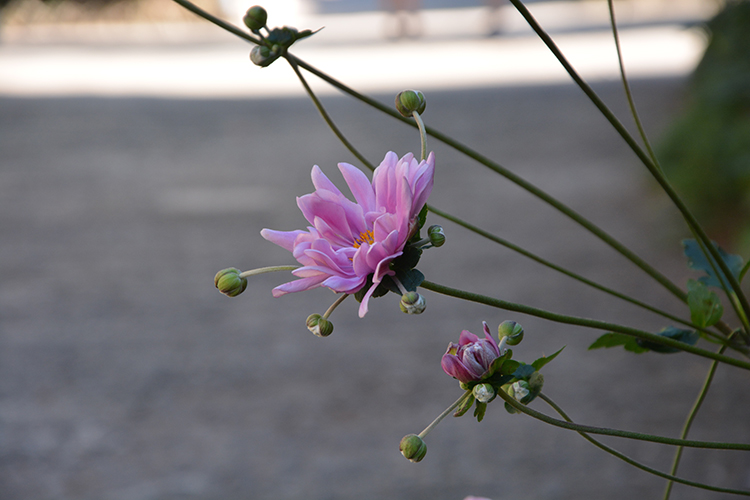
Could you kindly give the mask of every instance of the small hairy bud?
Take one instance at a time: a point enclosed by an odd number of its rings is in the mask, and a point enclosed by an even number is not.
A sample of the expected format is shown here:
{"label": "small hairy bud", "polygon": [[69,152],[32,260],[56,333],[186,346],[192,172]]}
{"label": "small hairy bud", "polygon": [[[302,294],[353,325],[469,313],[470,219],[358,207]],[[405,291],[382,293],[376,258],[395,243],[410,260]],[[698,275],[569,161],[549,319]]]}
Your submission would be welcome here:
{"label": "small hairy bud", "polygon": [[426,309],[426,302],[423,296],[413,291],[403,294],[400,303],[400,308],[404,313],[411,314],[420,314]]}

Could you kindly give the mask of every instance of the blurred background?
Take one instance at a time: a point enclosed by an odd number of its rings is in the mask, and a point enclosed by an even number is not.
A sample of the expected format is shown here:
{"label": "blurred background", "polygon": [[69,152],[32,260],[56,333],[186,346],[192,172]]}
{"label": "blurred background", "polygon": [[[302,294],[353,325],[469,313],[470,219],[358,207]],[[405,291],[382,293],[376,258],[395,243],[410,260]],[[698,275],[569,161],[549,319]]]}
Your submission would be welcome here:
{"label": "blurred background", "polygon": [[[325,289],[273,299],[269,290],[290,278],[284,273],[253,277],[244,295],[231,300],[217,293],[211,281],[217,270],[293,263],[290,254],[260,238],[261,228],[292,230],[305,225],[294,198],[311,191],[310,168],[316,163],[342,188],[336,162],[357,162],[330,132],[283,61],[262,70],[248,62],[250,46],[165,0],[77,1],[10,0],[0,12],[0,498],[6,500],[346,499],[461,499],[470,494],[497,499],[659,498],[664,482],[604,454],[576,435],[491,406],[481,425],[469,416],[445,420],[427,438],[428,454],[420,464],[408,463],[397,450],[402,435],[419,432],[462,392],[438,365],[447,345],[465,328],[479,334],[483,319],[494,329],[503,319],[517,320],[527,333],[515,356],[528,361],[568,346],[545,370],[545,392],[581,423],[676,436],[711,363],[696,357],[585,350],[601,333],[460,302],[426,292],[427,312],[417,317],[403,315],[394,294],[372,301],[369,315],[359,320],[353,300],[335,310],[333,336],[317,339],[303,325],[309,313],[326,311],[334,296]],[[415,87],[427,93],[426,123],[485,153],[590,218],[682,286],[689,276],[679,242],[687,233],[642,166],[508,3],[423,0],[395,14],[394,3],[348,0],[269,0],[269,26],[326,27],[292,52],[333,76],[389,105],[398,91]],[[748,163],[746,125],[748,120],[746,38],[746,2],[727,4],[705,0],[619,0],[616,4],[626,65],[645,128],[667,159],[674,179],[691,170],[680,189],[693,199],[718,240],[732,250],[742,249]],[[584,275],[684,316],[679,303],[632,265],[567,219],[499,176],[431,139],[439,163],[431,203]],[[587,288],[431,215],[427,222],[445,225],[447,245],[425,252],[419,267],[433,281],[559,312],[617,322],[657,332],[665,321]],[[612,109],[630,129],[604,0],[531,2],[529,8]],[[419,148],[418,133],[309,78],[333,118],[363,154],[376,164],[389,149],[401,155]],[[749,443],[747,373],[721,365],[691,438]],[[680,476],[728,487],[750,489],[750,459],[747,454],[686,450]],[[607,439],[606,443],[660,470],[669,470],[672,448]],[[739,188],[731,204],[700,204],[702,186],[716,178]],[[247,3],[205,0],[197,4],[239,26]],[[725,152],[731,135],[733,167],[707,153],[700,168],[681,167],[681,151]],[[728,496],[675,486],[673,499],[720,499]],[[707,123],[696,110],[726,110]],[[715,19],[709,32],[704,24],[726,8],[743,9]],[[713,59],[705,49],[711,40],[722,40]]]}

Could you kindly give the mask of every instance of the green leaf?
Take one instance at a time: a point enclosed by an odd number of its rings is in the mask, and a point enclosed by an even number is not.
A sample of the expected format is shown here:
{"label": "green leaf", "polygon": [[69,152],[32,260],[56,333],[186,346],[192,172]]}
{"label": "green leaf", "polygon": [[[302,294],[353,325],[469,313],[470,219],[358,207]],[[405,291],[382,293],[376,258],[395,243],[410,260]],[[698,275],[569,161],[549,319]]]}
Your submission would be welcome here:
{"label": "green leaf", "polygon": [[601,348],[609,348],[619,346],[623,346],[625,350],[636,353],[643,353],[648,351],[649,349],[639,345],[636,338],[623,334],[609,332],[600,337],[592,344],[587,348],[590,350]]}
{"label": "green leaf", "polygon": [[481,422],[484,417],[487,407],[487,403],[483,403],[477,400],[475,408],[474,415],[477,419],[478,422]]}
{"label": "green leaf", "polygon": [[520,380],[522,379],[526,379],[532,375],[536,370],[534,366],[523,363],[520,363],[520,365],[512,374],[515,378]]}
{"label": "green leaf", "polygon": [[469,395],[469,397],[458,407],[454,413],[454,417],[459,417],[464,415],[472,406],[475,400],[474,395]]}
{"label": "green leaf", "polygon": [[690,309],[692,322],[700,327],[710,327],[717,323],[721,318],[723,314],[723,307],[717,294],[707,288],[705,284],[699,281],[692,280],[688,280],[688,304]]}
{"label": "green leaf", "polygon": [[533,362],[531,366],[537,371],[541,369],[545,365],[554,359],[565,347],[564,345],[563,347],[553,354],[547,357],[543,357],[539,358]]}
{"label": "green leaf", "polygon": [[[697,341],[699,337],[698,332],[691,330],[684,330],[669,326],[656,334],[658,335],[680,341],[693,346]],[[637,338],[638,345],[649,350],[660,353],[667,354],[680,352],[680,349]]]}
{"label": "green leaf", "polygon": [[750,261],[748,261],[744,266],[740,272],[738,279],[739,282],[743,282],[742,281],[748,270],[749,268],[750,270]]}
{"label": "green leaf", "polygon": [[417,221],[418,223],[418,232],[423,227],[426,222],[426,220],[428,212],[427,205],[425,204],[420,211],[418,215]]}
{"label": "green leaf", "polygon": [[[700,245],[693,239],[686,239],[682,241],[684,249],[684,253],[688,260],[688,266],[692,269],[705,272],[707,275],[698,279],[706,285],[721,288],[722,288],[721,282],[718,275],[713,269],[706,257],[701,250]],[[731,273],[739,282],[739,277],[743,267],[743,258],[738,255],[728,254],[714,242],[712,243]],[[721,275],[725,282],[728,282],[725,275]],[[717,264],[716,268],[719,273],[722,273]]]}

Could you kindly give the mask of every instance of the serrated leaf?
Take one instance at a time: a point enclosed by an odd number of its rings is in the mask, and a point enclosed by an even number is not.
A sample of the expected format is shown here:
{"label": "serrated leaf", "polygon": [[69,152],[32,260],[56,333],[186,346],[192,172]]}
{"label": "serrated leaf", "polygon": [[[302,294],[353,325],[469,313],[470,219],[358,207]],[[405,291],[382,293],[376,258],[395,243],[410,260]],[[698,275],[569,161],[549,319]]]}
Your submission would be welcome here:
{"label": "serrated leaf", "polygon": [[[705,272],[707,275],[698,279],[706,285],[721,288],[722,288],[721,282],[718,275],[713,269],[696,240],[692,239],[687,239],[682,241],[684,253],[688,260],[688,266],[692,269]],[[712,243],[730,271],[733,276],[738,279],[743,268],[743,258],[738,255],[728,254],[714,242]],[[722,273],[717,264],[716,268],[719,273]],[[727,281],[726,277],[722,275],[726,283]]]}
{"label": "serrated leaf", "polygon": [[719,296],[715,293],[707,288],[705,284],[699,281],[692,280],[688,280],[688,304],[691,314],[691,321],[700,327],[710,327],[717,323],[721,318],[723,314],[723,308]]}
{"label": "serrated leaf", "polygon": [[[679,329],[670,326],[657,333],[658,335],[680,341],[690,345],[694,345],[700,337],[696,331]],[[660,353],[667,354],[680,352],[680,349],[637,338],[638,345],[649,350]]]}
{"label": "serrated leaf", "polygon": [[464,415],[472,406],[475,400],[474,395],[469,395],[466,401],[458,407],[454,413],[454,417],[459,417]]}
{"label": "serrated leaf", "polygon": [[533,362],[531,366],[537,371],[541,369],[545,365],[550,362],[561,353],[565,346],[564,346],[558,350],[558,351],[547,357],[543,357],[539,358]]}
{"label": "serrated leaf", "polygon": [[642,347],[637,343],[637,339],[628,335],[610,332],[599,337],[594,343],[589,346],[588,350],[591,350],[601,348],[609,348],[619,346],[623,346],[625,350],[639,354],[646,352],[650,349]]}
{"label": "serrated leaf", "polygon": [[484,402],[477,401],[475,407],[474,415],[477,419],[477,422],[481,422],[484,417],[487,407],[487,403],[482,403]]}

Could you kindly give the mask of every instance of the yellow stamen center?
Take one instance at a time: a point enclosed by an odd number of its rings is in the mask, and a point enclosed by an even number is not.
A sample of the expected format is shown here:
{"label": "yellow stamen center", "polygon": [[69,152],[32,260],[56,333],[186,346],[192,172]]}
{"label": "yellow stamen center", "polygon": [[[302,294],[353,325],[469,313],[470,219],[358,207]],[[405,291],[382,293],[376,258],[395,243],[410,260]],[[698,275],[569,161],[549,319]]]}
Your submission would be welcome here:
{"label": "yellow stamen center", "polygon": [[359,248],[362,244],[366,242],[371,245],[374,243],[374,237],[371,229],[364,232],[360,233],[359,237],[354,239],[353,248]]}

